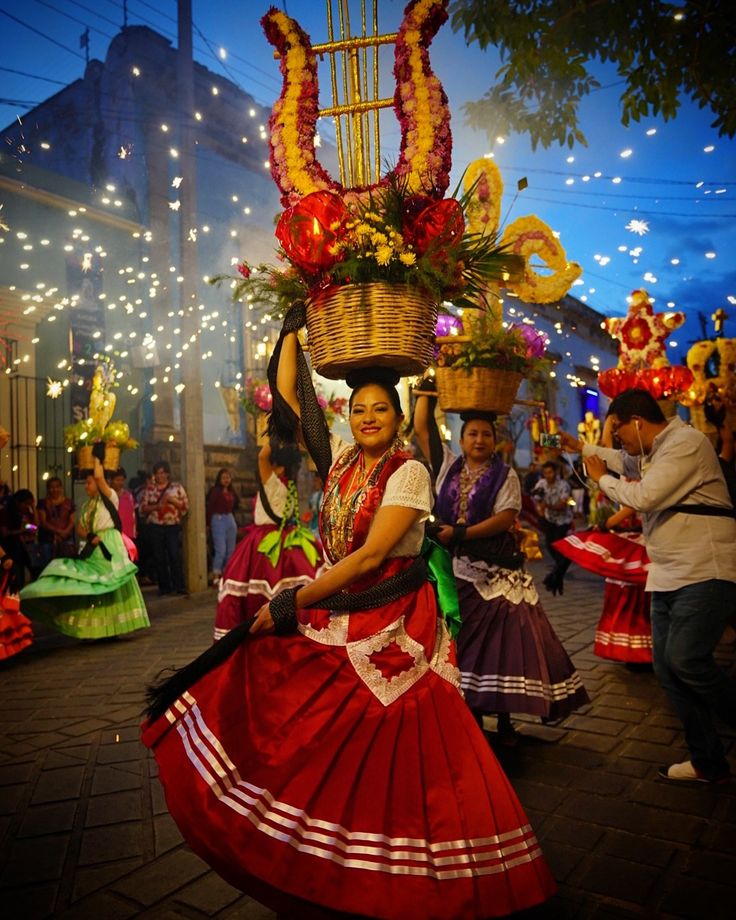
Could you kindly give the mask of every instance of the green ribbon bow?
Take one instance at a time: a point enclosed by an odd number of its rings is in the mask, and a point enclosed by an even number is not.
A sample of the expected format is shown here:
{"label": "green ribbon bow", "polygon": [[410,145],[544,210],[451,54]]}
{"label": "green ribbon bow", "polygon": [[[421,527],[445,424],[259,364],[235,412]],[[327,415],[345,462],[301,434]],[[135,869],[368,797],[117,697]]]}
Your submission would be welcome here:
{"label": "green ribbon bow", "polygon": [[[311,531],[300,523],[298,514],[299,508],[298,497],[295,482],[289,481],[285,506],[278,530],[268,533],[259,543],[257,550],[267,556],[273,567],[277,566],[282,550],[300,547],[310,565],[315,565],[318,558],[318,552],[314,536]],[[284,536],[283,532],[288,523],[293,523],[297,526]]]}
{"label": "green ribbon bow", "polygon": [[428,578],[434,589],[440,610],[446,621],[451,635],[455,639],[462,625],[456,582],[452,566],[452,558],[447,550],[437,542],[425,536],[421,552],[428,569]]}

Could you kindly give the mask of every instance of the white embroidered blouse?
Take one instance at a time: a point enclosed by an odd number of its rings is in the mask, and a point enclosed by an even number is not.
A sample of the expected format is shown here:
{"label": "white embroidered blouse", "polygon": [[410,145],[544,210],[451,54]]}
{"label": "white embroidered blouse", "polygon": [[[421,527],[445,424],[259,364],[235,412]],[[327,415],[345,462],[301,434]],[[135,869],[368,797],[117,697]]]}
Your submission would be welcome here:
{"label": "white embroidered blouse", "polygon": [[[388,557],[414,557],[419,555],[424,537],[424,523],[428,518],[433,504],[430,475],[427,469],[420,461],[408,460],[388,478],[381,506],[398,506],[412,508],[423,512],[419,518],[389,552]],[[331,434],[332,462],[333,466],[339,456],[354,445]]]}

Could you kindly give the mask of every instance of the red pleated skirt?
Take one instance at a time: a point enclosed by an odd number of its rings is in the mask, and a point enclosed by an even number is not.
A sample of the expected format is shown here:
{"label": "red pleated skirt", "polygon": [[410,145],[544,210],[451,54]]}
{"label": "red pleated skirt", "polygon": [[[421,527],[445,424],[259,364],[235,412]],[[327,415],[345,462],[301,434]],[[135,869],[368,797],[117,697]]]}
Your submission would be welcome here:
{"label": "red pleated skirt", "polygon": [[[277,529],[273,524],[250,526],[237,545],[224,570],[218,588],[218,600],[215,620],[214,635],[215,641],[243,622],[255,616],[259,609],[283,589],[309,584],[314,578],[316,567],[309,562],[300,547],[291,547],[282,551],[276,566],[272,565],[268,557],[257,549],[263,537]],[[284,534],[288,534],[291,528],[286,527]]]}
{"label": "red pleated skirt", "polygon": [[642,535],[638,533],[619,533],[603,531],[583,531],[573,533],[554,543],[554,549],[583,568],[601,576],[644,586],[646,582],[649,561]]}
{"label": "red pleated skirt", "polygon": [[0,587],[0,660],[9,658],[31,645],[33,640],[33,634],[31,622],[20,610],[19,597],[3,593],[6,581]]}
{"label": "red pleated skirt", "polygon": [[630,663],[652,663],[652,640],[650,618],[650,599],[642,585],[633,584],[607,579],[605,584],[603,610],[595,635],[594,653],[601,658]]}
{"label": "red pleated skirt", "polygon": [[[430,668],[386,706],[357,673],[346,646],[321,643],[299,633],[283,639],[270,635],[247,638],[227,660],[193,685],[161,718],[144,726],[143,742],[154,751],[170,812],[191,847],[229,882],[279,910],[289,896],[328,910],[386,920],[467,920],[503,916],[541,903],[555,891],[554,881],[523,809],[455,685]],[[408,660],[422,657],[409,640],[403,640]]]}

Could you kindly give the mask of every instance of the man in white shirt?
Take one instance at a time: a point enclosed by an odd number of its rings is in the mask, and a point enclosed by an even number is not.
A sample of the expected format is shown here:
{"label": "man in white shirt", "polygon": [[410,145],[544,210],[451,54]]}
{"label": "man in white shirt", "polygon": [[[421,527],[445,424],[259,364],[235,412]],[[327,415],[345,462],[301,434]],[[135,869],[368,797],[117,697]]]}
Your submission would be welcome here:
{"label": "man in white shirt", "polygon": [[[609,410],[612,432],[624,449],[620,451],[585,444],[582,451],[588,474],[609,498],[640,513],[651,563],[646,587],[652,594],[651,611],[654,669],[682,722],[691,760],[661,768],[660,775],[668,780],[711,782],[728,781],[731,772],[712,717],[717,714],[729,726],[736,726],[736,681],[717,665],[712,654],[726,626],[736,614],[736,518],[716,453],[705,435],[682,422],[677,416],[667,421],[655,399],[645,390],[631,389],[614,398]],[[621,474],[621,479],[611,476],[609,470]],[[565,436],[566,446],[572,446],[570,436]]]}

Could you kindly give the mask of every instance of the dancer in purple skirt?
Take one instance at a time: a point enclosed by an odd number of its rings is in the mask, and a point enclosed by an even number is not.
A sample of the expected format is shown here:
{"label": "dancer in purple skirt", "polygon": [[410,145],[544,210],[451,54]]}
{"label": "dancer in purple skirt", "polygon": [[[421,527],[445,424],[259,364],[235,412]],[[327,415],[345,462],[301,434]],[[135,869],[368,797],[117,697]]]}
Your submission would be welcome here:
{"label": "dancer in purple skirt", "polygon": [[419,390],[413,424],[419,446],[431,462],[436,481],[437,501],[434,514],[440,526],[435,537],[451,551],[463,623],[456,643],[464,697],[480,723],[485,713],[497,713],[499,734],[504,743],[514,743],[517,737],[509,716],[514,712],[535,715],[546,721],[558,720],[589,701],[581,680],[543,610],[531,575],[523,569],[524,554],[519,553],[512,529],[521,507],[521,491],[517,473],[501,461],[495,451],[494,415],[475,411],[461,414],[460,456],[441,443],[434,419],[434,393]]}

